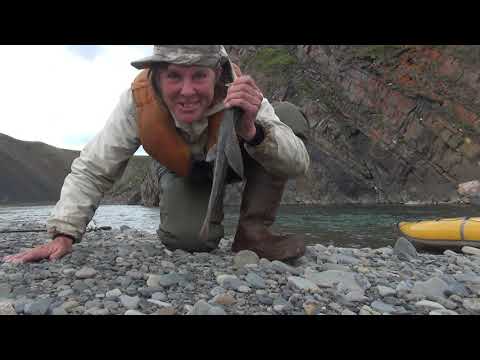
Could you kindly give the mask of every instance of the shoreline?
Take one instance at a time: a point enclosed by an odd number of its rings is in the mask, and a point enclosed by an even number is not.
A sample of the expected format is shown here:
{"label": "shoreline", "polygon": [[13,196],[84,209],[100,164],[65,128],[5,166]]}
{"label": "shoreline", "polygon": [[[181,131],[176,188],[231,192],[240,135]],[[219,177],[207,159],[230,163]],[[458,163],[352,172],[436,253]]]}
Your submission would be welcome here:
{"label": "shoreline", "polygon": [[[123,227],[122,230],[88,232],[81,243],[74,246],[74,251],[57,262],[42,261],[38,263],[24,264],[0,263],[0,313],[18,314],[125,315],[135,314],[156,315],[232,314],[275,315],[375,315],[379,314],[406,315],[429,314],[433,315],[480,314],[480,256],[446,251],[442,254],[417,253],[404,240],[398,241],[395,247],[369,248],[346,248],[320,245],[308,246],[305,256],[291,263],[260,259],[252,252],[244,251],[234,255],[231,251],[232,237],[221,240],[219,248],[211,253],[188,253],[180,250],[168,251],[155,235]],[[46,234],[0,234],[0,257],[43,243],[47,238]]]}

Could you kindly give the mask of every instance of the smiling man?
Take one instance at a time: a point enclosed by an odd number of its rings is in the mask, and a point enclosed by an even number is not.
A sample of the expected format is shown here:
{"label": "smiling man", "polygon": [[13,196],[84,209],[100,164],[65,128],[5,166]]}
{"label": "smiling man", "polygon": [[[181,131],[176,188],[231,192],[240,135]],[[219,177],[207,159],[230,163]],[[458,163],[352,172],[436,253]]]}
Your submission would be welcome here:
{"label": "smiling man", "polygon": [[[60,198],[46,226],[53,239],[48,243],[26,252],[6,257],[5,261],[24,262],[46,259],[57,259],[72,251],[72,245],[80,241],[103,196],[123,173],[129,159],[141,145],[152,158],[159,163],[160,209],[161,222],[158,231],[159,238],[168,248],[192,251],[210,251],[216,248],[224,233],[222,223],[224,210],[218,209],[211,219],[208,239],[200,241],[198,234],[206,213],[212,182],[213,162],[205,161],[218,139],[218,129],[226,109],[234,107],[242,110],[241,122],[236,130],[242,149],[246,181],[242,196],[239,221],[232,248],[235,252],[246,249],[256,252],[259,256],[272,260],[286,260],[302,256],[305,250],[304,240],[299,236],[274,234],[270,231],[288,179],[306,173],[310,160],[301,137],[306,135],[306,120],[293,104],[280,103],[273,107],[263,95],[252,78],[241,74],[240,69],[231,62],[223,46],[219,45],[155,45],[153,56],[131,63],[138,69],[142,70],[122,97],[104,128],[84,149],[72,165],[72,171],[65,179]],[[230,176],[230,182],[240,180]]]}

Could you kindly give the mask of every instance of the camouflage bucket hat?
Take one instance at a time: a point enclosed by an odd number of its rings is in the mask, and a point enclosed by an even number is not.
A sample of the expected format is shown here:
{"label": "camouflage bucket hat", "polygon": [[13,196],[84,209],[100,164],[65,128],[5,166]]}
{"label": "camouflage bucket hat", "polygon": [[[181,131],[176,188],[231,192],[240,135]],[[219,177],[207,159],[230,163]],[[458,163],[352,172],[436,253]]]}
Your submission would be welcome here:
{"label": "camouflage bucket hat", "polygon": [[205,66],[213,68],[218,66],[222,66],[229,61],[228,55],[223,45],[154,45],[153,51],[153,55],[133,62],[130,64],[138,69],[150,68],[154,63],[168,63],[180,65],[190,65]]}

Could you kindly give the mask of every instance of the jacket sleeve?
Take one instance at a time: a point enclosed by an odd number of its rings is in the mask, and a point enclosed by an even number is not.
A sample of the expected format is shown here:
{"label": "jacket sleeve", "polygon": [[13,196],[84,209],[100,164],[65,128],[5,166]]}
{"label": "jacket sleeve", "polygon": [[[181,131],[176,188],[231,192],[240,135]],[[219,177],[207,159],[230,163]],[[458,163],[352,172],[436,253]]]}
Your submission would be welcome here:
{"label": "jacket sleeve", "polygon": [[279,176],[290,178],[300,176],[307,173],[310,165],[310,158],[302,140],[294,134],[290,127],[280,121],[273,108],[266,98],[262,103],[255,122],[261,125],[265,133],[265,138],[259,145],[253,146],[245,144],[245,148],[249,154],[265,168],[269,173]]}
{"label": "jacket sleeve", "polygon": [[140,146],[136,117],[136,109],[131,90],[127,90],[121,97],[119,102],[110,116],[103,130],[92,139],[81,152],[79,157],[73,161],[70,174],[66,177],[62,188],[60,198],[47,222],[47,231],[53,237],[58,234],[64,234],[72,236],[76,243],[80,241],[103,196],[123,174],[129,159]]}

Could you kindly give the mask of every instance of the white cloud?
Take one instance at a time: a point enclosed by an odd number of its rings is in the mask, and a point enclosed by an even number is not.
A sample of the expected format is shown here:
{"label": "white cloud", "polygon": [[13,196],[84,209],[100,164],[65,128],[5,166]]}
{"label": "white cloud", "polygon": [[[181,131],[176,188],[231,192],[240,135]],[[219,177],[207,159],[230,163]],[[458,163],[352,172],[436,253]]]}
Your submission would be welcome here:
{"label": "white cloud", "polygon": [[48,45],[18,46],[0,45],[0,132],[21,140],[44,142],[57,147],[80,150],[88,140],[101,130],[118,101],[119,97],[130,85],[138,71],[130,65],[131,61],[150,55],[151,46],[99,46],[95,49],[70,46]]}

